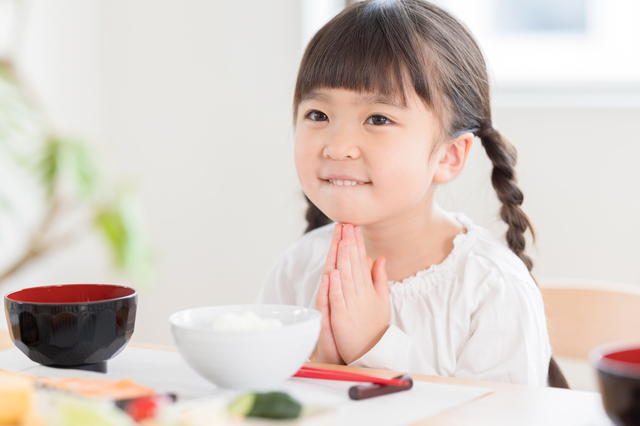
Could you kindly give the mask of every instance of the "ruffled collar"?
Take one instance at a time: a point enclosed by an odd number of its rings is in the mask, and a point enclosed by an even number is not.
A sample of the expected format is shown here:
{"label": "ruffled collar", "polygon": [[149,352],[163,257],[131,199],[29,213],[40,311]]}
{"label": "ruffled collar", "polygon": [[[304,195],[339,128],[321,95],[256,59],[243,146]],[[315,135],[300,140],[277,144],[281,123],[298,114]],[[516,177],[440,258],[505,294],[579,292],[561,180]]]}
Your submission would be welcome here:
{"label": "ruffled collar", "polygon": [[451,273],[452,268],[467,251],[469,247],[477,237],[478,228],[467,216],[460,212],[451,213],[451,215],[466,229],[466,233],[461,232],[453,240],[454,247],[447,257],[441,263],[432,265],[429,268],[419,271],[414,275],[404,279],[400,282],[396,281],[388,281],[389,287],[401,287],[409,285],[423,284],[427,279],[429,281],[437,276],[442,276]]}

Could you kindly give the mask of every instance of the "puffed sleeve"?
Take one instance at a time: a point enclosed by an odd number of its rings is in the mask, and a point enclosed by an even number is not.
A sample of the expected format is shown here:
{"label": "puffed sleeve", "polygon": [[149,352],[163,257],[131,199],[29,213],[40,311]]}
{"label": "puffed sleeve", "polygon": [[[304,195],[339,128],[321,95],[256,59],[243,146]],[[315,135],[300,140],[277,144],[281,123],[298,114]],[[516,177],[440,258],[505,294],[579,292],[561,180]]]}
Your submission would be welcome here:
{"label": "puffed sleeve", "polygon": [[261,286],[257,302],[261,304],[281,304],[311,307],[315,306],[315,298],[320,282],[322,270],[331,242],[333,226],[330,224],[309,232],[287,248],[284,252],[275,262],[267,274]]}
{"label": "puffed sleeve", "polygon": [[371,368],[378,369],[385,369],[403,372],[418,372],[421,374],[434,375],[438,375],[431,365],[428,364],[409,336],[403,331],[395,325],[391,325],[377,344],[370,350],[358,359],[348,365],[350,366]]}
{"label": "puffed sleeve", "polygon": [[261,304],[281,304],[294,305],[296,301],[296,296],[295,289],[293,285],[293,278],[295,275],[295,263],[290,258],[291,252],[290,248],[280,256],[272,266],[262,284],[260,290],[256,303]]}
{"label": "puffed sleeve", "polygon": [[496,284],[481,302],[471,318],[470,337],[456,363],[455,377],[537,386],[546,386],[551,351],[544,312],[544,307],[540,291],[532,283],[515,280],[509,282],[502,280]]}

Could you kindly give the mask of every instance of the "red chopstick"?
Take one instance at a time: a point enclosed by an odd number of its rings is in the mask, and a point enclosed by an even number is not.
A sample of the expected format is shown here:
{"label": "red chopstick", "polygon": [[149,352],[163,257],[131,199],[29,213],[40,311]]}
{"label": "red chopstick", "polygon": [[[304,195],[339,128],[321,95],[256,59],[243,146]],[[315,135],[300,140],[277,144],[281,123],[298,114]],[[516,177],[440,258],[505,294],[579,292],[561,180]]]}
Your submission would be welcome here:
{"label": "red chopstick", "polygon": [[364,382],[383,385],[402,386],[408,386],[409,382],[408,381],[393,379],[388,379],[341,371],[311,367],[302,367],[293,377],[312,378],[328,380]]}

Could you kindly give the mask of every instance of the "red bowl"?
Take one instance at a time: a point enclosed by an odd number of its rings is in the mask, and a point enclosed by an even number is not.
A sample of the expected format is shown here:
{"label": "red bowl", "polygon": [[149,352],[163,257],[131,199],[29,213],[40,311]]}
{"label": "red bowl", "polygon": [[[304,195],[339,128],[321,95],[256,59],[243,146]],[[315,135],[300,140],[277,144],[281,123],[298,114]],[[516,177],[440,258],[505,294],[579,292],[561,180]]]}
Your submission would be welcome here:
{"label": "red bowl", "polygon": [[137,292],[130,287],[102,284],[69,284],[28,288],[7,294],[4,299],[5,311],[10,334],[15,345],[32,360],[41,364],[53,367],[78,368],[100,371],[106,371],[106,361],[112,358],[122,351],[133,334],[137,304]]}
{"label": "red bowl", "polygon": [[604,406],[606,412],[616,425],[640,425],[640,342],[616,342],[597,347],[590,352],[590,362],[598,370],[598,378]]}

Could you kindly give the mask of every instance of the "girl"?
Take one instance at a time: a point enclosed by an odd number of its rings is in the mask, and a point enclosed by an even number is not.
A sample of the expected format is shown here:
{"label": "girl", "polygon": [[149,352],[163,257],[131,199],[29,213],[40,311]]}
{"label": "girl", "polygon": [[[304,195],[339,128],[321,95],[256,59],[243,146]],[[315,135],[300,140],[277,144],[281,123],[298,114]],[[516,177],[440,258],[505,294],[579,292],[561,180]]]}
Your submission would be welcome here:
{"label": "girl", "polygon": [[[295,163],[299,180],[309,203],[307,233],[281,256],[269,273],[260,291],[259,302],[316,307],[323,315],[320,337],[311,361],[540,386],[568,387],[552,357],[541,295],[530,273],[532,261],[525,253],[525,231],[532,226],[520,206],[524,200],[515,178],[516,151],[492,125],[486,64],[475,40],[464,26],[444,10],[420,0],[375,0],[355,3],[326,24],[309,42],[301,63],[294,95]],[[462,170],[474,137],[479,137],[493,165],[492,183],[502,204],[501,217],[508,225],[507,246],[462,214],[446,213],[433,202],[436,187],[455,178]]]}

